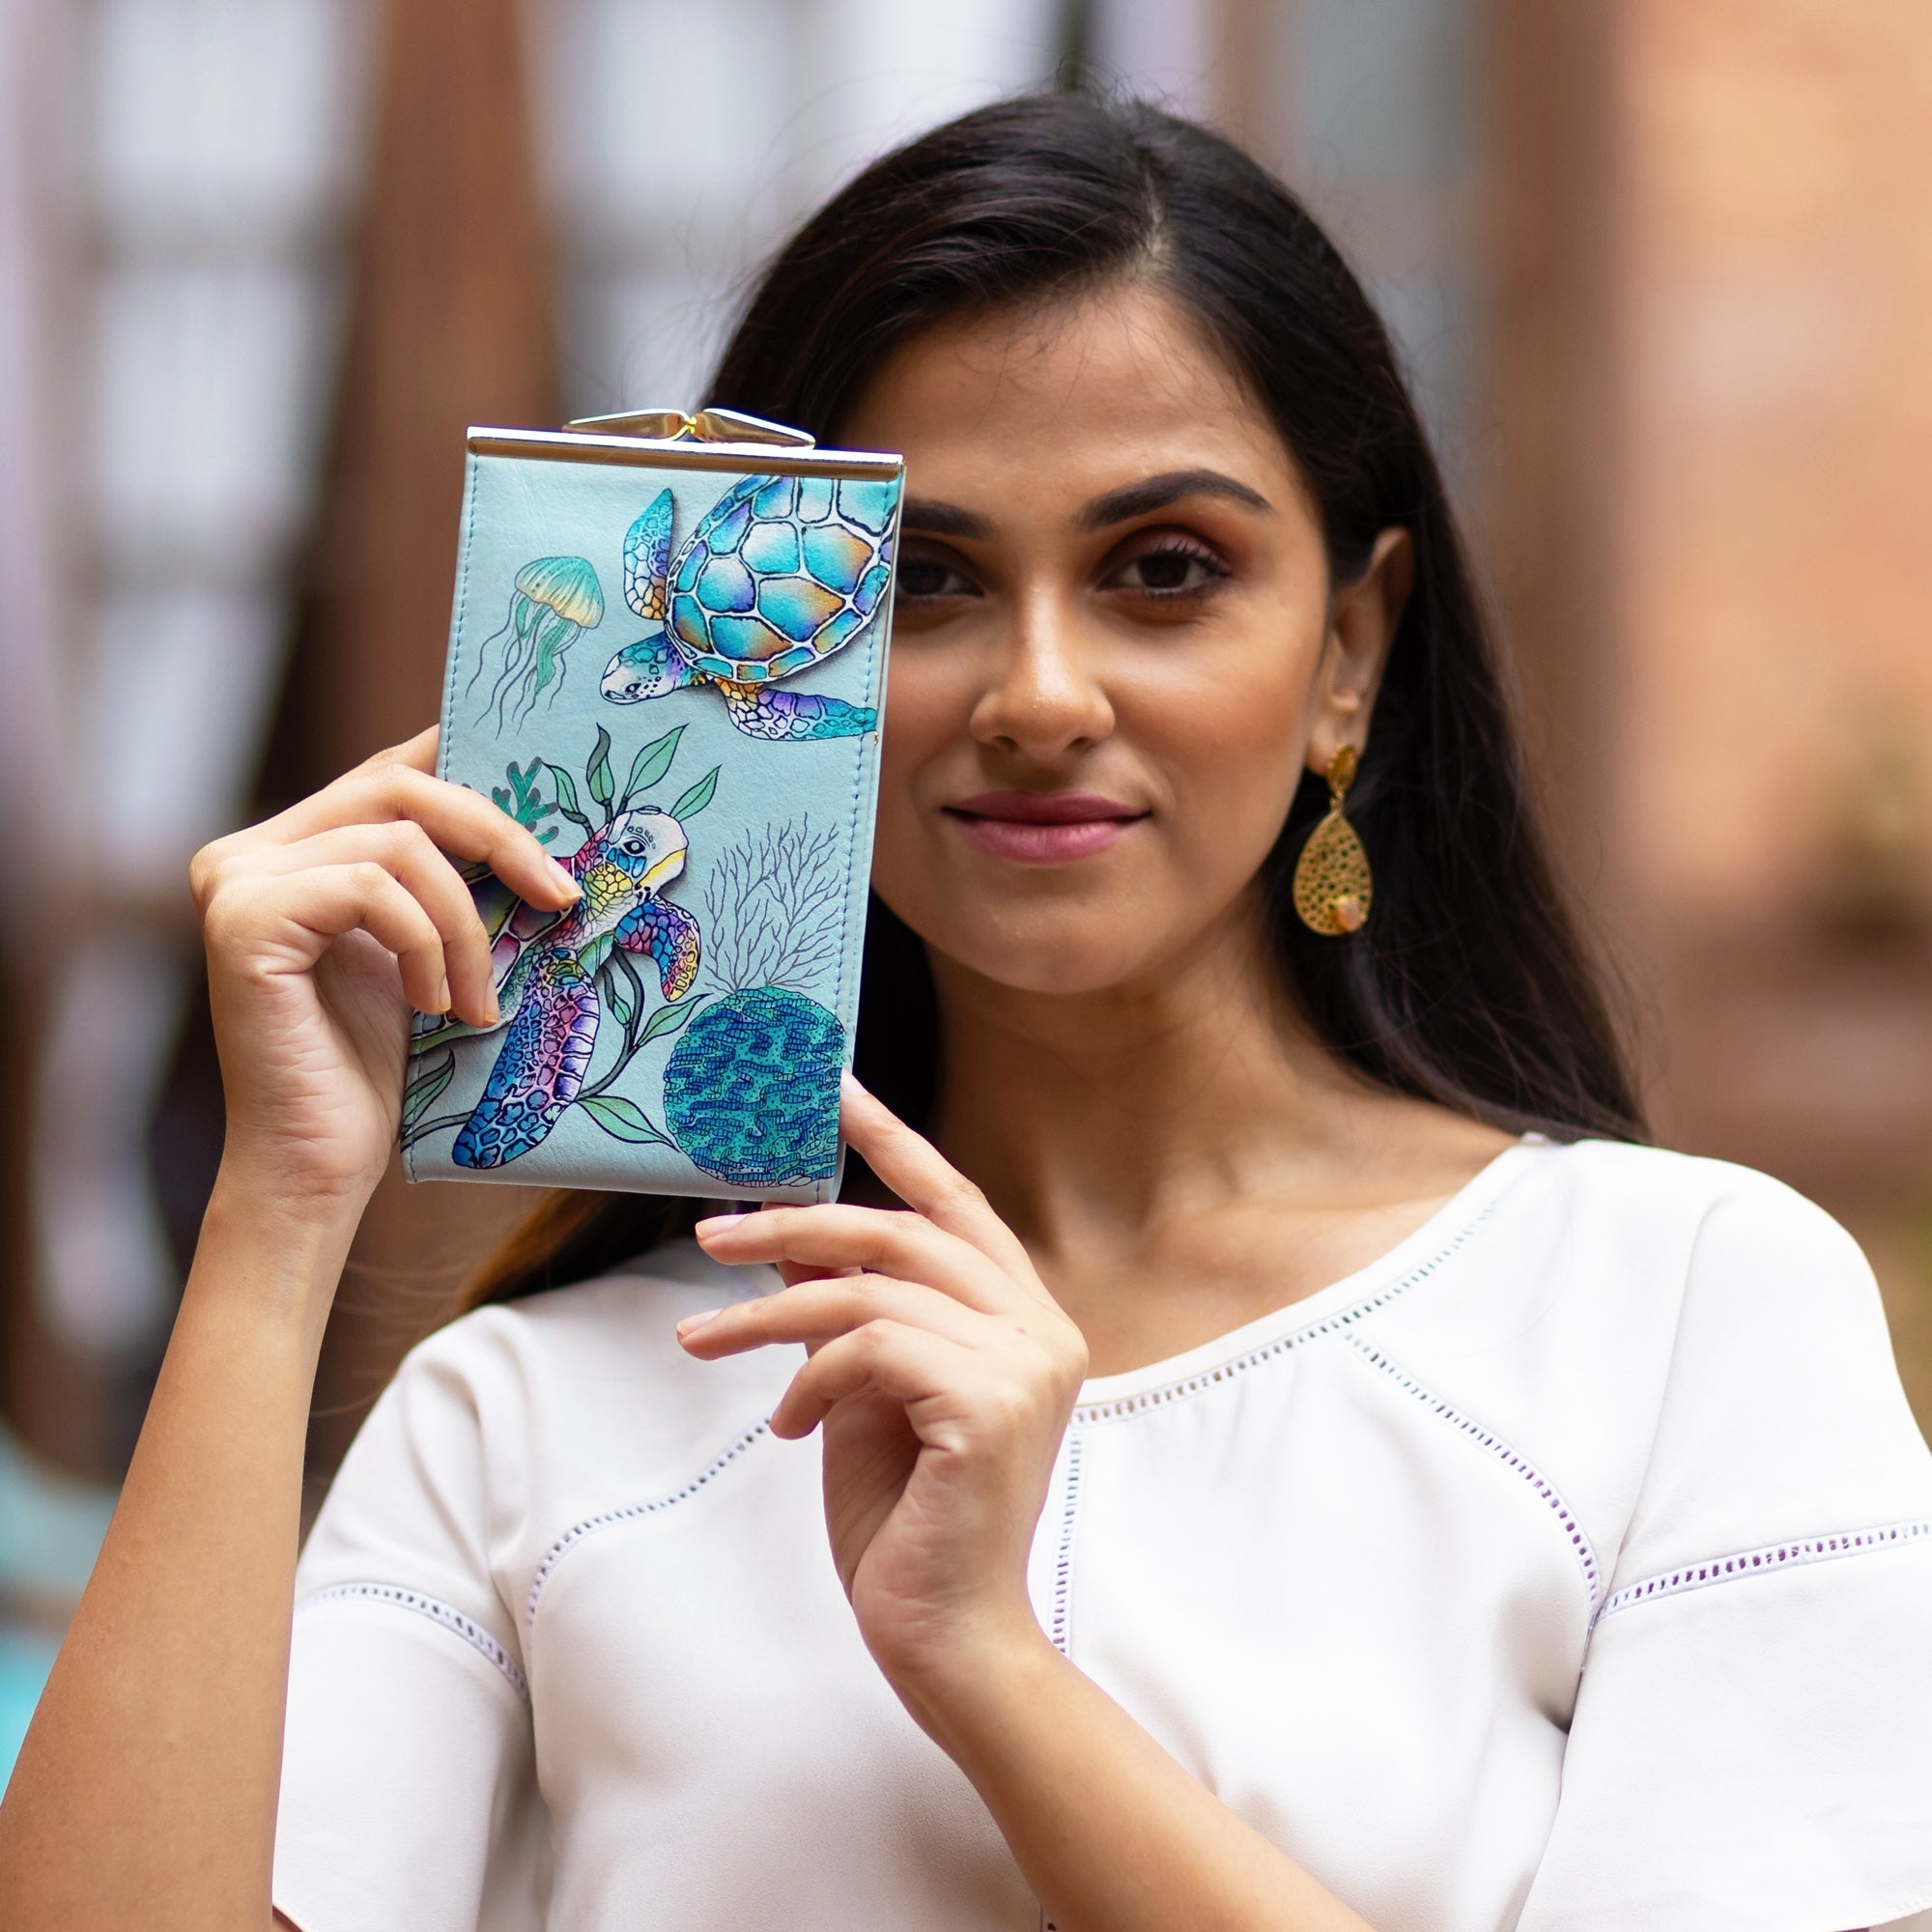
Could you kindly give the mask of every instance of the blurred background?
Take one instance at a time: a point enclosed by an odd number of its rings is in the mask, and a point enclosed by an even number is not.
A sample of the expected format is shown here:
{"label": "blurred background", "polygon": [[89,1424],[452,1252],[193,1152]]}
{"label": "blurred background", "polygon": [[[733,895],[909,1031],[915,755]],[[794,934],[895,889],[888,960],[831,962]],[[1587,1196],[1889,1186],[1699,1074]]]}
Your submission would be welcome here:
{"label": "blurred background", "polygon": [[[703,376],[760,256],[854,167],[916,129],[1011,90],[1087,80],[1152,96],[1224,127],[1285,175],[1342,241],[1398,332],[1512,646],[1542,782],[1572,880],[1629,995],[1660,1139],[1766,1167],[1825,1203],[1862,1239],[1881,1275],[1910,1395],[1932,1425],[1932,19],[1916,0],[0,0],[0,1776],[9,1764],[131,1447],[219,1148],[221,1111],[184,872],[192,849],[435,718],[466,427],[704,400]],[[477,1253],[526,1206],[519,1190],[384,1186],[363,1229],[326,1352],[311,1443],[318,1488],[401,1350],[438,1321]]]}

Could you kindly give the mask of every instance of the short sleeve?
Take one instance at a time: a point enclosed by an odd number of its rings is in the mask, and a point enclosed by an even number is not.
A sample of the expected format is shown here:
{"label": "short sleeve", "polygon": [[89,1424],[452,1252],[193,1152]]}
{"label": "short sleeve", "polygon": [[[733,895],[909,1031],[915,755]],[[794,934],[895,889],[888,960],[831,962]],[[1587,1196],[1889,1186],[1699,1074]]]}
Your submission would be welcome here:
{"label": "short sleeve", "polygon": [[1741,1175],[1704,1218],[1689,1268],[1675,1350],[1639,1497],[1589,1641],[1551,1836],[1519,1922],[1520,1932],[1837,1932],[1883,1924],[1932,1905],[1932,1462],[1902,1397],[1874,1281],[1855,1243],[1822,1212],[1764,1178]]}
{"label": "short sleeve", "polygon": [[529,1703],[515,1626],[491,1577],[477,1355],[487,1356],[488,1329],[473,1317],[413,1351],[358,1434],[327,1498],[298,1569],[273,1889],[276,1908],[303,1932],[533,1932],[543,1919],[545,1825],[535,1782]]}

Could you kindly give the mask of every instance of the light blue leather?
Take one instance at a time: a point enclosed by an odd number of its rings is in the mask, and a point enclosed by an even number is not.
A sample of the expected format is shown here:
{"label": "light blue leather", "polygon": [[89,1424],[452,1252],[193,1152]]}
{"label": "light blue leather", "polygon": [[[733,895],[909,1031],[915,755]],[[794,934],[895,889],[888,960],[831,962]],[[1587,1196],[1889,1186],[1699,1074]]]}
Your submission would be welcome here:
{"label": "light blue leather", "polygon": [[[523,814],[566,864],[591,836],[563,812],[569,795],[597,837],[638,832],[634,872],[675,842],[650,810],[674,813],[687,844],[682,873],[654,885],[605,869],[636,915],[629,948],[611,935],[575,945],[510,925],[497,945],[505,1027],[480,1036],[418,1021],[402,1137],[411,1179],[469,1179],[738,1198],[834,1199],[843,1146],[836,1141],[837,1066],[850,1065],[877,783],[880,731],[772,741],[737,727],[719,684],[704,681],[620,702],[600,690],[618,651],[661,628],[627,606],[625,540],[662,491],[670,491],[672,568],[706,513],[746,476],[784,473],[782,452],[735,471],[681,468],[668,453],[645,467],[472,453],[469,461],[441,721],[440,773]],[[845,644],[774,687],[882,712],[891,617],[890,589]],[[892,561],[900,486],[896,476],[855,501],[885,522],[881,538],[830,534],[863,561],[863,542]],[[627,774],[679,726],[668,768],[626,802]],[[766,601],[813,621],[812,586],[788,579]],[[694,924],[699,964],[690,987],[667,998]],[[597,801],[590,760],[607,732],[611,802]],[[595,1039],[574,1089],[554,1070],[582,1057],[586,1006]],[[509,1050],[536,1068],[520,1086],[497,1062]],[[506,898],[478,890],[487,924],[501,920]],[[633,554],[629,584],[635,596],[650,559]],[[783,530],[753,554],[782,554]]]}

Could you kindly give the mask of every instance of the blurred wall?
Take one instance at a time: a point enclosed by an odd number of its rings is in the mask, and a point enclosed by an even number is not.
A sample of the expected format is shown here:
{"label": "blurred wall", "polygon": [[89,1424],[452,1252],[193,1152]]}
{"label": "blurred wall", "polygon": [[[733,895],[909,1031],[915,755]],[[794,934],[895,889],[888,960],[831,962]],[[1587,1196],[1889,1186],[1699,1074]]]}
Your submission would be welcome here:
{"label": "blurred wall", "polygon": [[1932,653],[1925,637],[1932,580],[1932,485],[1924,461],[1932,420],[1932,184],[1923,160],[1932,113],[1932,20],[1911,0],[1838,9],[1791,0],[1623,0],[1592,29],[1606,114],[1602,249],[1605,318],[1577,373],[1610,399],[1591,446],[1601,469],[1599,554],[1585,560],[1604,657],[1591,681],[1600,718],[1572,729],[1594,740],[1603,863],[1592,878],[1655,993],[1650,1068],[1658,1129],[1667,1141],[1765,1166],[1824,1201],[1859,1233],[1877,1262],[1920,1422],[1932,1422]]}

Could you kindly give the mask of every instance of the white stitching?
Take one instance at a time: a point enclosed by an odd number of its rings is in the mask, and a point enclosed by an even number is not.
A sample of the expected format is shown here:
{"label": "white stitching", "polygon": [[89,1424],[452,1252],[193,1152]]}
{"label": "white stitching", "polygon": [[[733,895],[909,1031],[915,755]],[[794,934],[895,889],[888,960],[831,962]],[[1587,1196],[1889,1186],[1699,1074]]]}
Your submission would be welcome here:
{"label": "white stitching", "polygon": [[354,1601],[372,1602],[407,1610],[429,1619],[467,1642],[502,1675],[522,1701],[529,1702],[529,1691],[524,1668],[510,1651],[484,1628],[447,1603],[401,1586],[373,1582],[353,1582],[327,1587],[306,1595],[295,1605],[296,1614],[327,1603]]}
{"label": "white stitching", "polygon": [[608,1511],[575,1524],[553,1545],[537,1567],[526,1598],[526,1625],[532,1630],[540,1596],[556,1565],[571,1548],[596,1530],[620,1522],[659,1513],[697,1493],[768,1432],[768,1418],[751,1427],[700,1472],[678,1489],[659,1497]]}
{"label": "white stitching", "polygon": [[1429,1407],[1435,1414],[1476,1442],[1511,1470],[1520,1477],[1551,1511],[1564,1531],[1584,1580],[1592,1622],[1597,1617],[1604,1588],[1601,1568],[1586,1531],[1556,1487],[1520,1451],[1425,1386],[1386,1354],[1355,1334],[1343,1338],[1366,1360]]}
{"label": "white stitching", "polygon": [[1606,1617],[1640,1602],[1734,1581],[1769,1571],[1869,1553],[1932,1536],[1932,1520],[1922,1520],[1792,1541],[1706,1560],[1637,1581],[1614,1593],[1605,1604],[1600,1616]]}
{"label": "white stitching", "polygon": [[1077,1406],[1074,1414],[1082,1424],[1118,1420],[1151,1407],[1191,1396],[1268,1361],[1279,1358],[1306,1343],[1342,1332],[1385,1306],[1437,1271],[1483,1228],[1532,1169],[1528,1163],[1510,1183],[1495,1194],[1439,1250],[1400,1278],[1347,1308],[1262,1345],[1244,1354],[1172,1383],[1109,1402]]}
{"label": "white stitching", "polygon": [[1053,1642],[1063,1655],[1068,1654],[1070,1624],[1070,1567],[1081,1475],[1083,1440],[1078,1429],[1069,1429],[1066,1437],[1066,1487],[1059,1544],[1056,1555],[1050,1634]]}

